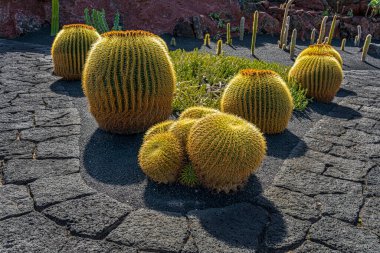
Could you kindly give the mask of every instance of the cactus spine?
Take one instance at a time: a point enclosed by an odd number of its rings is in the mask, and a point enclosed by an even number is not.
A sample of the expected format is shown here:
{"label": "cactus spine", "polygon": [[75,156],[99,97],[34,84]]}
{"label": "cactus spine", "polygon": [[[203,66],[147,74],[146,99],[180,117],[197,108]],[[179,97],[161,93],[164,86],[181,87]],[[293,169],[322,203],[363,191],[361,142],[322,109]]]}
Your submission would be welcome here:
{"label": "cactus spine", "polygon": [[310,45],[313,45],[315,41],[316,30],[314,27],[311,33]]}
{"label": "cactus spine", "polygon": [[342,41],[341,46],[341,50],[344,51],[345,49],[346,39],[345,37]]}
{"label": "cactus spine", "polygon": [[83,90],[88,99],[90,110],[97,121],[101,129],[115,133],[124,134],[129,134],[143,132],[151,126],[168,118],[172,111],[172,103],[176,80],[174,68],[169,56],[166,44],[161,38],[151,33],[143,31],[112,31],[102,35],[102,38],[93,47],[86,62],[83,75]]}
{"label": "cactus spine", "polygon": [[87,56],[92,44],[101,37],[93,27],[81,24],[64,25],[63,28],[57,35],[53,43],[51,51],[54,67],[54,74],[62,77],[67,80],[81,80],[82,72]]}
{"label": "cactus spine", "polygon": [[142,170],[149,178],[158,183],[172,183],[176,182],[178,178],[184,162],[184,152],[179,140],[170,132],[160,133],[153,136],[145,142],[143,144],[139,152],[138,158],[139,164]]}
{"label": "cactus spine", "polygon": [[252,36],[251,47],[251,54],[253,57],[255,53],[256,37],[257,39],[258,24],[259,12],[257,11],[255,11],[253,18]]}
{"label": "cactus spine", "polygon": [[59,29],[59,0],[52,0],[52,7],[51,24],[51,36],[55,36],[58,33]]}
{"label": "cactus spine", "polygon": [[190,130],[187,146],[188,154],[199,181],[207,188],[215,190],[219,192],[222,191],[227,192],[233,191],[242,186],[246,183],[250,175],[254,173],[259,167],[266,153],[266,144],[265,139],[260,131],[252,124],[239,117],[230,114],[220,113],[215,113],[207,116],[198,121]]}
{"label": "cactus spine", "polygon": [[210,39],[210,35],[211,34],[207,33],[204,38],[204,46],[208,46],[209,48],[211,40]]}
{"label": "cactus spine", "polygon": [[175,37],[172,37],[170,43],[170,44],[172,47],[176,47],[176,41]]}
{"label": "cactus spine", "polygon": [[366,37],[366,39],[363,47],[361,61],[365,62],[369,47],[370,43],[371,43],[372,35],[370,34],[369,33]]}
{"label": "cactus spine", "polygon": [[293,109],[293,101],[289,89],[283,79],[275,72],[268,70],[262,70],[246,69],[240,71],[228,84],[222,96],[221,103],[221,111],[237,115],[256,125],[262,132],[270,134],[280,133],[284,131],[290,119]]}
{"label": "cactus spine", "polygon": [[293,59],[295,54],[295,49],[297,37],[297,30],[295,29],[293,29],[291,40],[290,49],[290,59]]}
{"label": "cactus spine", "polygon": [[285,43],[286,27],[286,25],[288,21],[288,14],[290,6],[292,5],[295,0],[289,0],[285,7],[285,10],[283,18],[282,26],[280,36],[279,44],[279,48],[283,48]]}
{"label": "cactus spine", "polygon": [[201,106],[195,106],[188,108],[184,111],[181,114],[179,118],[180,120],[185,119],[199,119],[204,117],[210,114],[217,113],[219,113],[219,111],[215,109],[210,108]]}
{"label": "cactus spine", "polygon": [[222,46],[223,42],[220,38],[220,40],[218,40],[217,45],[216,55],[221,55],[222,51]]}
{"label": "cactus spine", "polygon": [[239,34],[240,36],[239,37],[240,41],[243,41],[244,40],[245,24],[245,17],[241,17],[240,23]]}
{"label": "cactus spine", "polygon": [[324,42],[326,30],[326,23],[328,19],[328,16],[324,16],[322,20],[322,21],[320,29],[319,36],[317,42],[317,44],[322,44]]}
{"label": "cactus spine", "polygon": [[226,44],[232,46],[231,30],[231,26],[230,23],[227,23],[227,39]]}
{"label": "cactus spine", "polygon": [[325,44],[315,44],[317,45],[312,45],[305,49],[298,55],[297,60],[298,60],[304,56],[316,53],[326,53],[332,56],[339,62],[340,66],[343,66],[343,62],[342,58],[337,50],[335,50],[332,46]]}
{"label": "cactus spine", "polygon": [[331,45],[332,43],[332,38],[333,40],[335,30],[336,24],[337,15],[334,15],[330,30],[327,44]]}
{"label": "cactus spine", "polygon": [[315,98],[317,101],[326,102],[331,102],[339,89],[343,79],[343,72],[340,64],[331,54],[324,52],[313,52],[298,59],[289,72],[289,79],[294,80],[303,88],[307,90],[307,96]]}

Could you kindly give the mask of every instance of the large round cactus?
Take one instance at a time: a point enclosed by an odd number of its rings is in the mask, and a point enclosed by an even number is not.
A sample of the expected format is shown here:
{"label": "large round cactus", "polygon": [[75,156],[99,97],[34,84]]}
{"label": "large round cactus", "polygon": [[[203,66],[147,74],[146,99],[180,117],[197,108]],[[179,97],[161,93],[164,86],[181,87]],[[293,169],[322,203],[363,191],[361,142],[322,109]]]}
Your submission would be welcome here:
{"label": "large round cactus", "polygon": [[272,134],[283,132],[287,126],[293,110],[293,102],[291,94],[284,80],[275,72],[268,70],[262,70],[246,69],[240,71],[230,82],[222,95],[221,106],[222,111],[237,115],[253,123],[265,133]]}
{"label": "large round cactus", "polygon": [[335,58],[339,63],[342,68],[343,64],[343,61],[341,56],[338,51],[334,49],[335,48],[330,45],[326,44],[314,44],[316,45],[311,45],[307,48],[302,51],[298,56],[296,60],[298,60],[303,57],[303,56],[308,55],[315,53],[325,53],[329,54]]}
{"label": "large round cactus", "polygon": [[143,132],[151,126],[168,118],[172,111],[172,103],[176,79],[175,72],[164,41],[159,37],[151,33],[143,31],[114,31],[103,34],[101,39],[94,45],[88,56],[83,75],[83,90],[88,99],[90,110],[101,128],[107,131],[122,134],[129,134]]}
{"label": "large round cactus", "polygon": [[251,174],[255,172],[259,167],[266,153],[266,142],[261,132],[254,125],[239,117],[230,114],[222,113],[216,113],[207,116],[201,119],[191,128],[188,140],[187,147],[188,154],[200,182],[207,188],[219,191],[227,192],[232,191],[245,184]]}
{"label": "large round cactus", "polygon": [[212,108],[201,106],[194,106],[188,108],[182,112],[179,118],[180,119],[190,118],[191,119],[198,119],[210,114],[216,113],[220,112],[217,110]]}
{"label": "large round cactus", "polygon": [[149,129],[144,135],[144,142],[151,138],[153,136],[159,133],[161,133],[168,132],[168,131],[170,127],[175,121],[173,120],[168,120],[156,124],[150,128]]}
{"label": "large round cactus", "polygon": [[143,144],[139,152],[138,158],[140,167],[145,174],[154,181],[158,183],[172,183],[176,182],[183,166],[184,160],[184,156],[183,149],[180,142],[174,134],[169,132],[164,133],[160,133],[153,136],[145,142]]}
{"label": "large round cactus", "polygon": [[186,118],[178,120],[169,127],[169,131],[173,133],[180,141],[184,148],[186,145],[188,138],[189,133],[192,126],[199,120],[196,119]]}
{"label": "large round cactus", "polygon": [[91,26],[80,24],[63,25],[63,29],[57,34],[53,43],[51,51],[54,67],[54,74],[62,77],[67,80],[81,80],[82,72],[88,52],[90,49],[92,44],[98,40],[100,36],[95,29]]}
{"label": "large round cactus", "polygon": [[314,98],[315,100],[323,102],[331,102],[339,89],[343,80],[343,72],[339,63],[336,58],[327,53],[313,53],[304,56],[297,60],[289,72],[289,79],[294,79],[301,86],[307,90],[307,95]]}

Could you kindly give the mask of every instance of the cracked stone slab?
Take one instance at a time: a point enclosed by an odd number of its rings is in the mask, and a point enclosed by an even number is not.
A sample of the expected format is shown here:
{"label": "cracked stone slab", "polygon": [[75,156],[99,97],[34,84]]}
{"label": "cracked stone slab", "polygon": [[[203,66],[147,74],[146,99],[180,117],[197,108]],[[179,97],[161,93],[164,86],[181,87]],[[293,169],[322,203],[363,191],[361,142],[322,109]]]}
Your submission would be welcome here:
{"label": "cracked stone slab", "polygon": [[125,216],[132,211],[131,207],[125,204],[119,202],[103,194],[97,194],[77,199],[65,201],[47,208],[43,210],[43,213],[53,220],[57,221],[61,224],[65,224],[71,232],[75,235],[80,235],[86,237],[95,238],[99,239],[106,236],[115,225]]}
{"label": "cracked stone slab", "polygon": [[186,243],[181,251],[181,253],[197,253],[199,252],[195,242],[194,238],[190,235]]}
{"label": "cracked stone slab", "polygon": [[379,239],[376,235],[372,233],[339,220],[332,218],[328,217],[324,217],[316,223],[312,225],[309,234],[311,240],[322,243],[329,246],[330,248],[338,250],[344,252],[351,252],[372,253],[377,252],[380,248],[380,243]]}
{"label": "cracked stone slab", "polygon": [[378,166],[370,170],[367,176],[367,184],[365,188],[365,193],[368,195],[372,196],[376,196],[380,197],[380,167]]}
{"label": "cracked stone slab", "polygon": [[308,221],[303,220],[299,220],[287,215],[276,214],[272,214],[271,218],[271,222],[266,230],[265,237],[265,244],[267,248],[274,252],[285,249],[289,248],[290,246],[302,243],[305,239],[307,232],[310,227],[312,223]]}
{"label": "cracked stone slab", "polygon": [[305,195],[300,193],[294,192],[276,187],[269,187],[264,193],[256,198],[256,202],[261,206],[264,206],[268,210],[277,211],[273,208],[282,213],[290,215],[299,219],[308,220],[317,220],[320,214],[314,198]]}
{"label": "cracked stone slab", "polygon": [[209,209],[192,211],[187,214],[190,221],[191,236],[193,237],[200,252],[257,252],[259,248],[259,238],[262,234],[266,225],[269,220],[268,214],[263,208],[246,203],[241,203],[222,208],[213,208]]}
{"label": "cracked stone slab", "polygon": [[320,194],[337,193],[360,193],[362,190],[361,184],[349,181],[328,177],[307,171],[291,169],[286,167],[282,167],[280,171],[276,176],[274,180],[274,185],[288,189],[292,191],[300,192],[307,195],[311,196]]}
{"label": "cracked stone slab", "polygon": [[79,136],[70,136],[64,137],[56,138],[52,140],[41,142],[37,144],[37,158],[41,159],[52,158],[79,158],[80,154],[79,145]]}
{"label": "cracked stone slab", "polygon": [[19,141],[15,140],[7,145],[1,145],[0,148],[0,158],[6,159],[19,158],[26,158],[31,159],[33,158],[33,154],[36,145],[32,142],[26,141]]}
{"label": "cracked stone slab", "polygon": [[104,241],[85,239],[73,237],[74,238],[70,238],[60,251],[60,252],[65,253],[78,253],[83,252],[98,253],[137,253],[137,250],[130,247],[128,247],[124,245],[119,245],[115,243]]}
{"label": "cracked stone slab", "polygon": [[17,252],[44,253],[55,252],[65,244],[67,240],[67,236],[64,230],[53,222],[39,213],[34,212],[18,217],[16,217],[0,221],[0,252],[8,253]]}
{"label": "cracked stone slab", "polygon": [[375,197],[373,198],[369,198],[366,200],[364,205],[360,213],[360,217],[362,222],[362,226],[364,229],[368,229],[379,236],[380,238],[380,198]]}
{"label": "cracked stone slab", "polygon": [[29,212],[33,211],[33,201],[26,186],[7,184],[9,185],[0,186],[0,220],[7,219],[7,218],[23,214]]}
{"label": "cracked stone slab", "polygon": [[5,183],[27,183],[40,178],[56,176],[65,175],[74,173],[79,172],[79,159],[67,159],[65,160],[55,159],[37,160],[27,159],[13,159],[6,162],[3,170],[4,178]]}
{"label": "cracked stone slab", "polygon": [[80,125],[80,116],[78,110],[74,108],[67,108],[65,109],[60,109],[52,110],[54,109],[46,110],[42,110],[36,111],[35,116],[36,122],[36,126],[49,127],[63,126],[74,125]]}
{"label": "cracked stone slab", "polygon": [[107,238],[107,240],[115,242],[129,246],[129,244],[142,250],[147,250],[178,252],[183,248],[185,239],[188,235],[188,227],[186,218],[177,213],[160,212],[151,210],[141,209],[135,211],[128,215],[124,221],[115,229],[111,232]]}
{"label": "cracked stone slab", "polygon": [[355,159],[359,160],[366,161],[370,160],[374,158],[380,158],[380,145],[378,144],[360,144],[362,145],[357,145],[350,148],[348,148],[340,146],[334,146],[329,153],[334,155],[337,156],[343,157],[347,159]]}
{"label": "cracked stone slab", "polygon": [[20,138],[23,140],[25,140],[37,142],[41,142],[52,139],[60,137],[65,137],[75,135],[79,135],[80,133],[80,126],[78,125],[70,125],[72,126],[54,127],[40,127],[32,128],[21,131]]}
{"label": "cracked stone slab", "polygon": [[39,179],[29,184],[33,198],[34,198],[35,204],[38,208],[72,199],[96,193],[97,191],[89,187],[83,180],[79,173],[77,173],[68,175],[44,178]]}
{"label": "cracked stone slab", "polygon": [[291,252],[294,253],[311,253],[309,252],[316,253],[340,253],[340,251],[335,250],[314,242],[312,242],[308,240],[309,241],[304,242],[300,247],[293,251]]}

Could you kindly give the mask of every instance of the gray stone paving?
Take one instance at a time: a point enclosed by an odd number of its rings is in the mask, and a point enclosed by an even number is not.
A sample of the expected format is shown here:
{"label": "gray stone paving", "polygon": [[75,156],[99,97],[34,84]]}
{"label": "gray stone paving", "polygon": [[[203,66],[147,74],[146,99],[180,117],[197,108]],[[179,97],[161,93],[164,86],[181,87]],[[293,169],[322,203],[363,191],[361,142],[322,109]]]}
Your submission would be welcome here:
{"label": "gray stone paving", "polygon": [[281,167],[272,184],[260,195],[250,201],[219,208],[193,210],[187,213],[170,213],[145,209],[137,209],[125,203],[121,203],[89,187],[81,177],[79,162],[80,157],[79,144],[81,119],[69,96],[63,96],[65,89],[56,94],[49,87],[60,78],[51,75],[52,65],[48,47],[0,40],[0,252],[184,252],[188,253],[211,252],[380,252],[380,242],[380,71],[346,71],[344,89],[350,92],[304,136]]}

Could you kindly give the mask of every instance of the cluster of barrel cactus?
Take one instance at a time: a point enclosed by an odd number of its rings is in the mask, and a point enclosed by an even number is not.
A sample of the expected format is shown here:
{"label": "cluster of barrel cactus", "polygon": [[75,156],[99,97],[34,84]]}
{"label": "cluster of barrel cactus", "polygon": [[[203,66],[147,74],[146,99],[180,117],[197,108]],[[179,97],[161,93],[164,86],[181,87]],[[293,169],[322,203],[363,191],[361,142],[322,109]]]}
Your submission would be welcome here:
{"label": "cluster of barrel cactus", "polygon": [[144,135],[144,142],[139,153],[139,164],[145,174],[154,181],[160,183],[172,183],[177,182],[190,187],[201,185],[211,190],[228,193],[244,186],[250,176],[258,169],[266,153],[266,142],[260,130],[255,126],[242,118],[205,107],[192,107],[184,111],[177,121],[167,121],[154,126]]}

